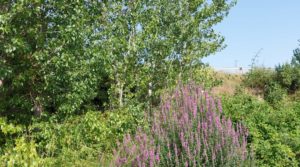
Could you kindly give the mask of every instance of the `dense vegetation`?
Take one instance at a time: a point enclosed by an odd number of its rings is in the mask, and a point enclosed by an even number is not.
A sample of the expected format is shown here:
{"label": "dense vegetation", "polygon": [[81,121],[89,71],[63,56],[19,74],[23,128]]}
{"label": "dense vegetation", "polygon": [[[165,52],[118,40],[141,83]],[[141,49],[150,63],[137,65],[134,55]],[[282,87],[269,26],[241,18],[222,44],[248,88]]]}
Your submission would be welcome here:
{"label": "dense vegetation", "polygon": [[[245,75],[242,85],[246,87],[238,91],[234,97],[230,97],[226,96],[224,100],[224,107],[228,112],[227,114],[234,120],[239,121],[243,121],[249,129],[251,142],[256,153],[257,163],[261,166],[300,166],[300,107],[300,58],[299,49],[295,49],[291,62],[279,65],[273,70],[262,67],[255,67]],[[247,89],[250,89],[255,96],[245,93]]]}
{"label": "dense vegetation", "polygon": [[199,87],[191,84],[184,86],[180,85],[169,95],[165,95],[159,112],[158,110],[152,119],[152,125],[150,130],[139,131],[133,138],[129,135],[125,137],[123,143],[118,146],[119,151],[115,151],[113,160],[111,160],[112,166],[193,166],[250,166],[255,162],[251,160],[251,156],[247,151],[247,142],[248,130],[242,124],[238,123],[234,127],[231,120],[226,118],[223,114],[221,101],[213,99],[209,94]]}
{"label": "dense vegetation", "polygon": [[300,152],[300,144],[299,140],[300,134],[300,123],[299,119],[300,113],[300,102],[292,102],[288,104],[281,102],[282,107],[274,109],[269,103],[260,100],[253,96],[249,95],[244,92],[241,92],[232,97],[226,96],[223,99],[223,104],[224,110],[228,116],[230,116],[234,122],[236,121],[241,122],[249,129],[249,136],[248,140],[249,144],[255,153],[256,163],[257,166],[298,166],[300,162],[299,160]]}
{"label": "dense vegetation", "polygon": [[277,66],[275,70],[256,67],[244,76],[240,87],[231,95],[211,95],[209,90],[225,81],[208,66],[202,63],[201,59],[221,50],[224,46],[224,38],[213,30],[214,25],[221,22],[235,2],[227,0],[176,0],[171,3],[167,0],[107,1],[76,1],[24,0],[22,1],[0,1],[0,166],[204,166],[300,166],[300,160],[300,72],[300,51],[296,48],[292,62]]}

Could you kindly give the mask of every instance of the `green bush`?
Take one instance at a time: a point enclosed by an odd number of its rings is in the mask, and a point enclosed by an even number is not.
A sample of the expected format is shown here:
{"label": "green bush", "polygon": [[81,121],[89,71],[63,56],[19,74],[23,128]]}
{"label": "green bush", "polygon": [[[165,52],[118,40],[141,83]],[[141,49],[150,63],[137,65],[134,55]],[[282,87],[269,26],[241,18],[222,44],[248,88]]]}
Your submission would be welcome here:
{"label": "green bush", "polygon": [[0,153],[1,154],[5,153],[3,151],[5,150],[1,149],[5,147],[5,145],[12,145],[10,144],[14,143],[14,138],[20,134],[24,131],[24,126],[18,125],[11,123],[7,122],[7,119],[3,118],[5,117],[0,117]]}
{"label": "green bush", "polygon": [[0,161],[7,162],[8,166],[36,166],[40,165],[45,166],[82,166],[82,164],[86,164],[88,166],[97,166],[99,163],[99,158],[100,154],[110,155],[112,153],[112,149],[116,146],[116,141],[122,139],[125,133],[126,134],[134,133],[138,126],[142,126],[146,125],[146,121],[144,119],[144,112],[141,112],[141,107],[137,106],[129,106],[129,107],[111,111],[101,112],[90,111],[82,115],[70,117],[61,122],[55,116],[45,118],[45,120],[35,120],[26,130],[20,126],[7,123],[4,119],[0,119],[1,130],[0,132],[2,145],[1,143]]}
{"label": "green bush", "polygon": [[54,122],[50,123],[44,122],[35,125],[30,128],[34,129],[38,129],[36,133],[33,133],[33,136],[38,143],[38,150],[41,155],[44,155],[43,158],[47,158],[52,157],[57,158],[61,165],[69,160],[61,159],[67,156],[78,161],[84,161],[88,159],[95,162],[101,153],[111,153],[112,149],[116,146],[116,141],[122,139],[124,134],[130,133],[134,133],[137,126],[143,126],[144,122],[143,120],[144,114],[140,111],[138,107],[131,107],[129,108],[125,108],[113,111],[108,111],[104,113],[91,111],[83,115],[70,118],[62,123]]}
{"label": "green bush", "polygon": [[272,82],[266,86],[264,94],[264,99],[271,104],[271,105],[277,107],[275,106],[281,105],[282,101],[285,97],[286,95],[286,91],[278,84],[274,82]]}
{"label": "green bush", "polygon": [[294,93],[299,89],[300,85],[300,67],[297,65],[290,64],[286,63],[287,64],[280,65],[276,67],[276,80],[282,87],[287,89],[289,92],[290,93]]}
{"label": "green bush", "polygon": [[191,82],[191,81],[196,83],[197,84],[201,85],[206,89],[210,89],[216,86],[219,86],[222,82],[222,80],[217,77],[217,72],[212,69],[212,68],[208,66],[204,66],[202,67],[196,68],[192,71],[188,73],[185,74],[185,77],[187,78],[183,79],[187,82],[187,84]]}
{"label": "green bush", "polygon": [[300,90],[298,90],[292,95],[291,96],[292,101],[300,102]]}
{"label": "green bush", "polygon": [[274,81],[275,73],[273,70],[261,67],[259,68],[257,68],[259,67],[251,69],[248,73],[246,73],[244,78],[243,83],[246,87],[251,87],[249,88],[255,89],[258,91],[262,92],[264,91],[266,86],[271,82]]}
{"label": "green bush", "polygon": [[279,89],[279,86],[274,86],[274,82],[280,85],[282,88],[287,90],[289,94],[294,94],[300,87],[300,61],[299,63],[300,58],[299,53],[300,53],[299,49],[295,50],[293,58],[291,62],[283,64],[276,66],[275,71],[266,68],[260,67],[255,67],[248,72],[245,76],[243,83],[245,86],[256,90],[259,93],[267,94],[271,93],[265,91],[270,91],[270,89],[274,90],[275,89]]}
{"label": "green bush", "polygon": [[14,167],[36,167],[40,166],[41,162],[42,162],[36,150],[36,143],[33,141],[27,141],[25,137],[22,137],[15,140],[15,146],[13,147],[7,147],[4,155],[2,156],[0,156],[0,164],[1,166]]}
{"label": "green bush", "polygon": [[226,115],[232,118],[233,121],[237,122],[242,121],[249,130],[249,138],[250,146],[254,151],[257,162],[257,166],[297,166],[300,164],[299,153],[300,141],[299,143],[300,133],[300,119],[299,121],[300,113],[300,108],[299,103],[293,103],[288,106],[275,109],[264,101],[259,100],[255,97],[254,97],[241,93],[232,97],[228,96],[223,96],[223,108]]}

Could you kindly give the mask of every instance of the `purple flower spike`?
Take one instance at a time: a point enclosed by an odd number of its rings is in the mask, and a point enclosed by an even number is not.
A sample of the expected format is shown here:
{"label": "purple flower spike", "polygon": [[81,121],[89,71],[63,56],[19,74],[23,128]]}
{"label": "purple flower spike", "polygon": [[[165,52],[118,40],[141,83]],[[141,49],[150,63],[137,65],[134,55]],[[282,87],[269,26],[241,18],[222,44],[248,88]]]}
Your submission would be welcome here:
{"label": "purple flower spike", "polygon": [[118,151],[114,151],[114,160],[112,166],[137,166],[141,167],[146,166],[187,166],[234,166],[237,164],[244,166],[248,164],[249,156],[247,150],[247,142],[248,130],[240,124],[234,125],[232,121],[221,114],[223,111],[220,99],[215,100],[210,94],[194,84],[184,86],[180,84],[176,89],[173,94],[167,94],[163,97],[160,110],[155,111],[151,120],[150,131],[139,128],[135,136],[127,135],[124,138],[123,143],[118,144]]}

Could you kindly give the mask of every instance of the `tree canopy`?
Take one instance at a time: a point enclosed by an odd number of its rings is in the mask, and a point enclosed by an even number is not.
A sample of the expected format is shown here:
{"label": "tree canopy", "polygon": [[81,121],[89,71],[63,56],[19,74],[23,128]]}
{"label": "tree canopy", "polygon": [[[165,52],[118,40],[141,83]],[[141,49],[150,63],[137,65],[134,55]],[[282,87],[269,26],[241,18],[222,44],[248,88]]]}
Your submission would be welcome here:
{"label": "tree canopy", "polygon": [[203,0],[176,0],[172,1],[160,0],[114,1],[110,0],[102,1],[95,1],[91,0],[79,1],[24,0],[20,1],[0,1],[0,79],[3,83],[0,89],[0,114],[12,118],[21,119],[35,115],[39,116],[43,113],[59,113],[63,115],[81,111],[82,107],[95,101],[103,105],[105,100],[109,103],[108,107],[115,107],[122,106],[130,101],[138,100],[145,101],[151,96],[157,95],[157,91],[165,86],[174,84],[176,79],[189,75],[195,69],[202,65],[201,58],[205,57],[222,49],[224,38],[214,31],[213,26],[218,23],[227,15],[230,8],[234,5],[236,1],[220,0],[207,1]]}

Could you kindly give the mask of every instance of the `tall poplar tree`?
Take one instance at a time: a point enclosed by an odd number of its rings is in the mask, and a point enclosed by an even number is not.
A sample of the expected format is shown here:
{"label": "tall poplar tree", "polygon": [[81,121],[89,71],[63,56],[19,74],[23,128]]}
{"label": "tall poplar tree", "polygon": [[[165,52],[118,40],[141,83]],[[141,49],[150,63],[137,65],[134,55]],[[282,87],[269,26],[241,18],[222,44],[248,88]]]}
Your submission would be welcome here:
{"label": "tall poplar tree", "polygon": [[22,1],[1,1],[0,5],[2,9],[0,12],[0,51],[1,55],[0,60],[1,67],[0,72],[0,77],[3,83],[1,90],[1,115],[7,115],[13,117],[29,116],[32,114],[39,116],[43,111],[69,113],[79,110],[82,103],[94,96],[94,91],[99,79],[97,72],[101,71],[101,65],[96,55],[91,47],[95,31],[98,27],[102,13],[101,7],[102,3],[95,1],[60,1],[38,0],[26,0]]}
{"label": "tall poplar tree", "polygon": [[0,1],[0,79],[2,83],[0,90],[0,114],[14,118],[19,118],[51,112],[66,115],[82,110],[83,105],[88,104],[95,98],[102,99],[103,94],[97,93],[99,87],[106,85],[105,94],[109,94],[111,107],[121,107],[131,101],[144,102],[152,97],[157,97],[159,90],[173,85],[177,79],[193,78],[194,70],[200,68],[202,64],[201,59],[222,49],[224,39],[212,27],[218,23],[227,15],[230,8],[234,5],[236,1],[222,0],[128,0],[116,1],[112,0],[98,1],[86,0],[82,1],[24,0],[19,1]]}

